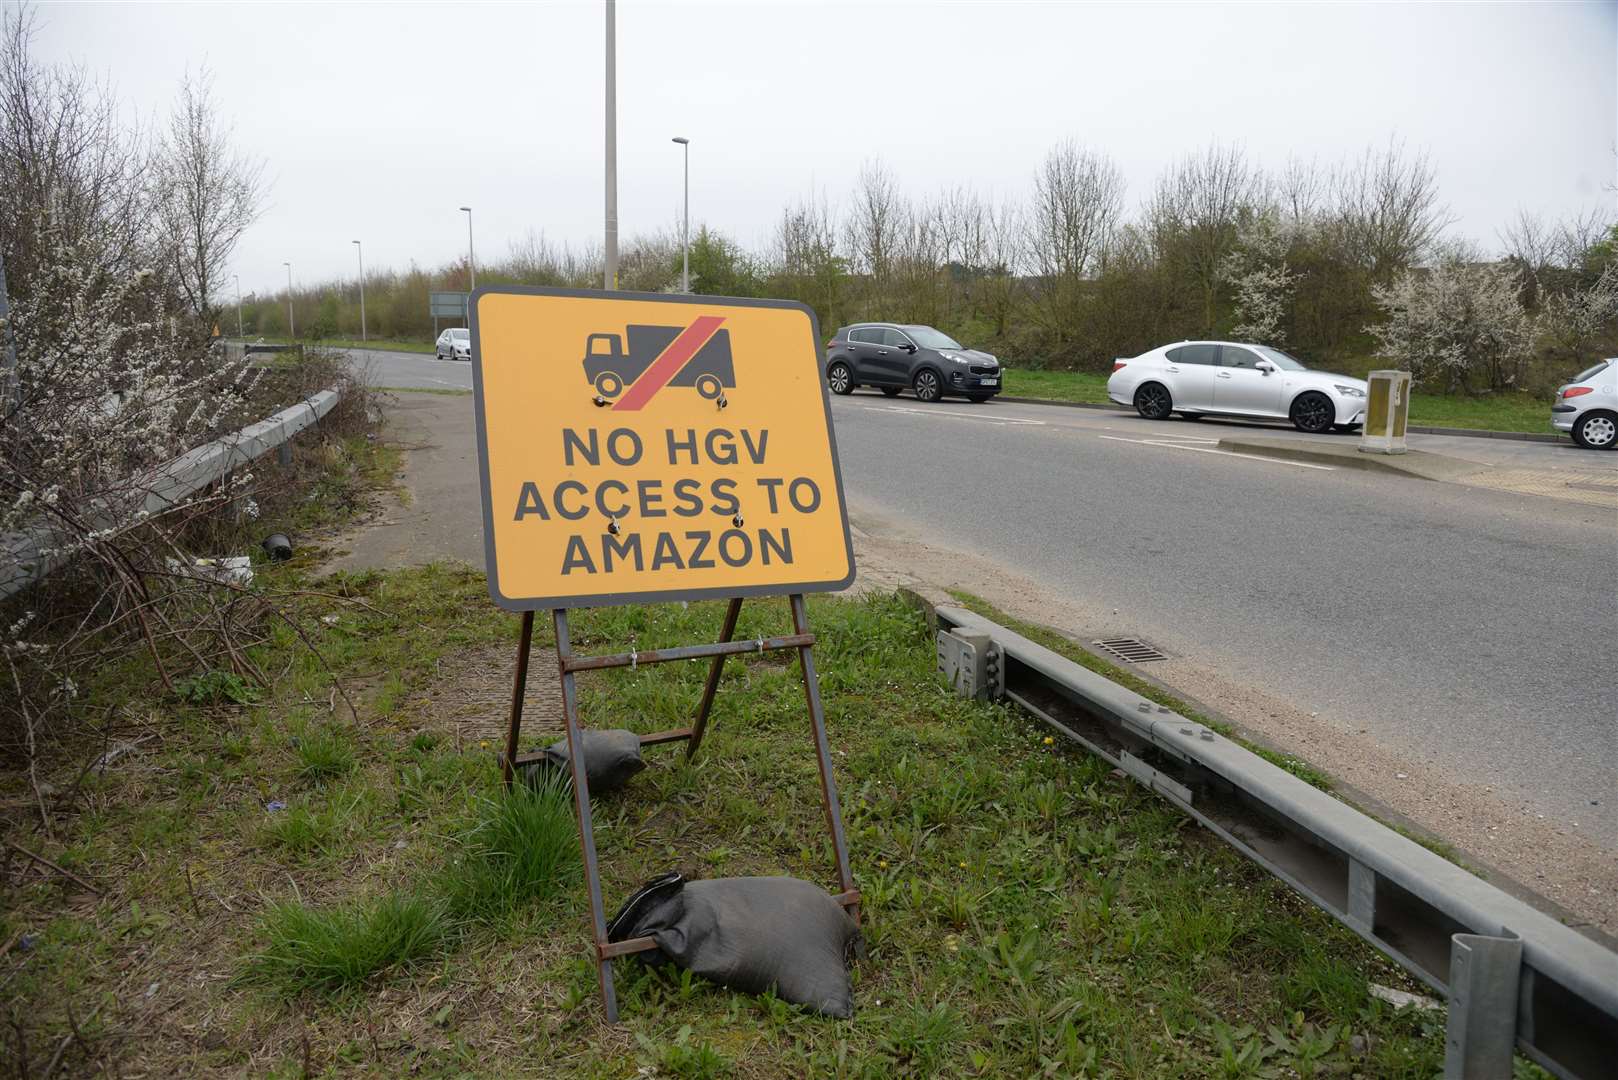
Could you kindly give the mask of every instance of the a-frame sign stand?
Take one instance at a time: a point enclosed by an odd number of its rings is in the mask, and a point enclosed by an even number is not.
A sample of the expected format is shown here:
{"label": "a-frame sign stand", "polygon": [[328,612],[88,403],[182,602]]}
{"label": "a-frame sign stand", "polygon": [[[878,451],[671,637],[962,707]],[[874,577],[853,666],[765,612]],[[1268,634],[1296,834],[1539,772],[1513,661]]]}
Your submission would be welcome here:
{"label": "a-frame sign stand", "polygon": [[[607,1021],[616,1023],[618,1014],[612,968],[613,958],[657,948],[654,938],[642,937],[614,943],[607,940],[606,917],[594,840],[587,772],[582,761],[582,742],[575,677],[578,672],[712,657],[698,712],[691,727],[641,735],[642,745],[686,741],[686,760],[694,758],[703,737],[727,656],[746,653],[796,650],[799,656],[821,784],[822,798],[842,892],[834,898],[858,921],[860,898],[852,880],[812,651],[815,639],[809,628],[803,594],[790,595],[794,634],[739,642],[733,639],[743,599],[730,600],[718,643],[593,656],[572,653],[567,609],[552,610],[574,798],[591,910],[594,956]],[[506,786],[513,784],[515,770],[544,758],[544,754],[518,754],[518,746],[535,612],[522,613],[509,727],[502,763]]]}
{"label": "a-frame sign stand", "polygon": [[[500,287],[474,292],[471,307],[474,389],[488,582],[495,603],[522,614],[509,726],[501,764],[506,785],[540,755],[518,753],[535,613],[548,610],[553,620],[572,784],[591,912],[593,945],[606,1017],[617,1021],[612,960],[656,947],[651,937],[609,943],[575,680],[579,672],[707,658],[711,664],[692,726],[642,735],[642,745],[685,741],[688,761],[700,749],[728,655],[797,650],[840,890],[834,898],[857,921],[861,904],[851,875],[814,661],[804,594],[846,588],[854,579],[853,554],[814,312],[801,304],[770,300]],[[614,604],[729,599],[718,642],[593,656],[573,653],[568,611]],[[743,597],[788,596],[794,632],[776,638],[734,641]]]}

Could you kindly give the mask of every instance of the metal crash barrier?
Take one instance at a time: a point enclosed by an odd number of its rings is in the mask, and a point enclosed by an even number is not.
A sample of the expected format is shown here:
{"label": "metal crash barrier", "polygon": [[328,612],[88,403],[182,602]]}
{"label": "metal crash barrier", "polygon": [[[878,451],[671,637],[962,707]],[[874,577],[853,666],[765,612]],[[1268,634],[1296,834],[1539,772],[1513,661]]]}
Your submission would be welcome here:
{"label": "metal crash barrier", "polygon": [[1611,1077],[1618,1066],[1618,955],[1211,730],[1112,682],[1000,625],[959,607],[937,607],[940,667],[963,694],[1008,698],[1169,800],[1364,938],[1449,1000],[1446,1077],[1511,1077],[1513,1047],[1561,1078]]}

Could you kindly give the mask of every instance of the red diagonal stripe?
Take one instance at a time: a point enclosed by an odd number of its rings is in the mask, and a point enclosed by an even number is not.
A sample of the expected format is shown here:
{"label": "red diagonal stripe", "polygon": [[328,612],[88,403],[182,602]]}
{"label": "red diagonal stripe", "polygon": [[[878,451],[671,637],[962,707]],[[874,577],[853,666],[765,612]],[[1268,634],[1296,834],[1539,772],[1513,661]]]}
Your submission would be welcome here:
{"label": "red diagonal stripe", "polygon": [[723,322],[725,317],[711,316],[699,316],[673,340],[657,358],[629,388],[614,406],[614,410],[638,411],[674,378],[700,349],[709,341]]}

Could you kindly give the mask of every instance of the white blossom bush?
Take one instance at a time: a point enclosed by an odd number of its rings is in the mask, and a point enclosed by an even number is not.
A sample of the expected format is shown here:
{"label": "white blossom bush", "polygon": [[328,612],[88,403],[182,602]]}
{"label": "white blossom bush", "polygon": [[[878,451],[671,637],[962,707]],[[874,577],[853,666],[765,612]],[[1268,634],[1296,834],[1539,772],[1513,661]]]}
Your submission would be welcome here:
{"label": "white blossom bush", "polygon": [[1303,226],[1290,221],[1283,222],[1275,211],[1256,215],[1240,229],[1236,246],[1221,265],[1221,277],[1232,289],[1236,320],[1231,332],[1236,339],[1280,347],[1285,345],[1285,324],[1291,308],[1298,275],[1288,266],[1287,255]]}
{"label": "white blossom bush", "polygon": [[1451,255],[1429,269],[1406,271],[1387,285],[1373,288],[1373,296],[1387,318],[1366,328],[1378,342],[1377,355],[1396,366],[1408,369],[1417,380],[1441,386],[1446,392],[1502,391],[1517,388],[1536,338],[1535,321],[1522,305],[1520,276],[1509,266],[1496,263],[1473,263]]}
{"label": "white blossom bush", "polygon": [[146,641],[162,671],[158,639],[192,649],[185,636],[198,622],[182,610],[197,581],[189,572],[171,573],[177,533],[188,519],[229,493],[209,490],[153,512],[146,504],[153,469],[241,422],[253,380],[243,362],[227,363],[210,349],[195,319],[172,313],[173,290],[153,271],[110,273],[92,248],[47,237],[48,258],[13,304],[8,332],[16,360],[0,385],[0,582],[31,581],[44,566],[56,568],[47,590],[31,584],[5,602],[0,628],[0,736],[34,768],[40,737],[71,711],[87,674],[130,639]]}

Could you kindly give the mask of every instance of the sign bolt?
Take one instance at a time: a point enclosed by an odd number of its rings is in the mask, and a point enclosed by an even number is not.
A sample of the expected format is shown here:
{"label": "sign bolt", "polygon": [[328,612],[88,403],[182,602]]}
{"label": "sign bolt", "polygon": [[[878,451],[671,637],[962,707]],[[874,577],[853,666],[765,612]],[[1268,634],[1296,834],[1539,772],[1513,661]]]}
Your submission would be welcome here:
{"label": "sign bolt", "polygon": [[742,528],[744,525],[744,519],[742,514],[739,512],[733,516],[732,521],[734,527],[738,529]]}
{"label": "sign bolt", "polygon": [[719,410],[725,410],[728,406],[728,398],[721,392],[716,401],[717,406]]}
{"label": "sign bolt", "polygon": [[598,407],[607,407],[610,403],[606,398],[598,394],[592,398],[594,404]]}
{"label": "sign bolt", "polygon": [[615,536],[622,532],[617,518],[615,517],[610,519],[607,528],[608,533]]}

